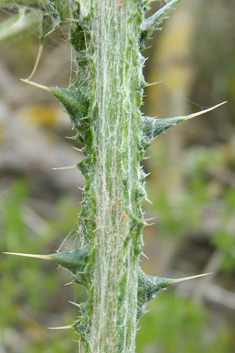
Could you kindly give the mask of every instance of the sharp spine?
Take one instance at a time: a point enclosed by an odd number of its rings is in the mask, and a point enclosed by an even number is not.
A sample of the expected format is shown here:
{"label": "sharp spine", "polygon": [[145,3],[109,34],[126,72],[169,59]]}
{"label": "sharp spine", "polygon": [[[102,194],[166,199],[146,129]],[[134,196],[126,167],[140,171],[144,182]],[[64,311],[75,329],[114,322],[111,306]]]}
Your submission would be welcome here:
{"label": "sharp spine", "polygon": [[45,255],[31,254],[18,253],[10,252],[3,252],[4,254],[13,255],[27,257],[36,258],[40,259],[51,260],[50,256],[49,255]]}

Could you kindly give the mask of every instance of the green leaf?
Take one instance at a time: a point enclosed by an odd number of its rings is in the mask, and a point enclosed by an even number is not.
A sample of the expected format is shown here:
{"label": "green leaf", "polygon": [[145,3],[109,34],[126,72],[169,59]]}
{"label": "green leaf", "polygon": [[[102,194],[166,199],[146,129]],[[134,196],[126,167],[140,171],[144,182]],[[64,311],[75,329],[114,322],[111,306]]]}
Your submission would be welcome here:
{"label": "green leaf", "polygon": [[168,129],[173,126],[176,125],[181,122],[201,115],[211,111],[217,108],[226,103],[227,102],[223,102],[213,107],[185,116],[181,116],[169,118],[161,119],[157,119],[145,116],[143,118],[143,132],[146,142],[147,146],[149,141],[150,143],[154,138]]}
{"label": "green leaf", "polygon": [[21,36],[26,34],[35,29],[39,28],[42,19],[42,15],[41,11],[37,11],[33,10],[34,11],[24,9],[20,9],[19,13],[18,14],[3,22],[0,26],[0,44],[1,44],[14,40],[18,39]]}
{"label": "green leaf", "polygon": [[168,17],[171,11],[176,8],[176,6],[182,1],[180,0],[170,0],[166,5],[161,8],[155,13],[151,16],[145,20],[142,26],[142,30],[140,40],[140,45],[143,46],[144,41],[151,35],[154,30],[159,29],[164,20]]}

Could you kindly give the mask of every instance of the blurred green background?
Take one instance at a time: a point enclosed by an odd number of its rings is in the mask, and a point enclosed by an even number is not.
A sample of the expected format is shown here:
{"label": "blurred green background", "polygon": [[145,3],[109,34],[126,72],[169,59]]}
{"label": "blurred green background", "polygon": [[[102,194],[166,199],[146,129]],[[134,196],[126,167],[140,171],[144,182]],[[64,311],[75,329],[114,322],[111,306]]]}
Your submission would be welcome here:
{"label": "blurred green background", "polygon": [[[235,76],[235,4],[233,0],[184,0],[164,24],[164,29],[154,34],[143,54],[147,57],[145,75],[148,82],[158,82],[147,88],[142,113],[161,118],[188,114],[227,100],[227,104],[206,115],[178,125],[156,139],[146,153],[150,158],[143,161],[145,171],[152,173],[148,176],[146,187],[152,204],[144,203],[145,218],[157,217],[154,223],[144,230],[145,253],[150,259],[142,258],[141,265],[148,274],[177,278],[201,273],[214,272],[210,276],[172,286],[168,291],[161,294],[149,304],[150,311],[140,320],[137,338],[137,353],[231,353],[235,351]],[[31,73],[38,50],[38,40],[34,32],[16,41],[3,45],[0,49],[0,264],[0,353],[73,353],[79,351],[78,336],[71,330],[49,331],[47,327],[63,326],[71,323],[80,312],[69,301],[85,301],[86,293],[82,287],[64,284],[71,282],[71,275],[63,270],[59,270],[50,262],[4,255],[1,251],[47,254],[59,249],[70,249],[79,244],[76,223],[84,180],[79,170],[54,170],[50,168],[74,165],[84,157],[71,147],[78,145],[64,136],[73,136],[68,118],[56,100],[45,92],[20,82],[19,78],[27,78]],[[67,87],[73,82],[74,55],[65,40],[69,29],[63,28],[48,37],[33,81],[45,85]],[[9,11],[2,10],[0,16],[1,21],[12,15]],[[157,1],[152,4],[152,12],[165,2]]]}

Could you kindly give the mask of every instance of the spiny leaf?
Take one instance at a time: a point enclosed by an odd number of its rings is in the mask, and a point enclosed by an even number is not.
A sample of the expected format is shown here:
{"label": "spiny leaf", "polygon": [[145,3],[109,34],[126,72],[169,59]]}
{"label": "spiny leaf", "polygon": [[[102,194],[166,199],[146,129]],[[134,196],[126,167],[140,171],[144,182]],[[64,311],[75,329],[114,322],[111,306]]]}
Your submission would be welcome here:
{"label": "spiny leaf", "polygon": [[142,30],[140,40],[140,46],[142,47],[144,43],[144,42],[151,34],[154,30],[159,29],[163,21],[168,17],[170,13],[181,1],[182,0],[170,0],[166,5],[161,8],[155,13],[153,15],[146,19],[142,25]]}
{"label": "spiny leaf", "polygon": [[68,252],[58,252],[50,255],[50,258],[59,265],[69,270],[73,273],[75,274],[83,271],[88,261],[88,251],[87,247],[82,249],[73,249]]}
{"label": "spiny leaf", "polygon": [[138,319],[144,314],[146,306],[151,299],[155,298],[157,294],[163,290],[165,290],[168,286],[172,284],[177,283],[188,280],[194,279],[211,274],[211,273],[204,274],[176,279],[156,277],[157,276],[152,276],[145,274],[140,268],[138,278],[138,313],[137,317]]}
{"label": "spiny leaf", "polygon": [[43,259],[47,260],[51,260],[72,272],[74,275],[83,271],[87,263],[88,259],[88,251],[87,247],[82,249],[73,249],[67,252],[58,252],[53,254],[47,255],[43,255],[25,254],[21,253],[3,252],[6,254],[21,256],[28,257]]}
{"label": "spiny leaf", "polygon": [[145,116],[143,117],[144,129],[143,127],[144,138],[145,138],[147,142],[152,140],[157,136],[162,133],[166,130],[170,128],[171,126],[176,125],[181,122],[201,115],[211,111],[217,108],[226,103],[227,102],[223,102],[213,107],[185,116],[181,116],[169,118],[161,119],[157,119]]}
{"label": "spiny leaf", "polygon": [[53,87],[49,89],[59,100],[64,106],[69,114],[69,115],[74,117],[75,116],[79,115],[81,111],[85,114],[88,112],[87,108],[80,104],[79,101],[79,97],[78,90],[69,90],[57,87]]}
{"label": "spiny leaf", "polygon": [[[67,111],[73,124],[77,127],[79,123],[86,115],[88,111],[88,108],[82,104],[83,96],[80,94],[78,89],[69,90],[67,89],[56,87],[46,87],[46,86],[35,83],[26,79],[21,79],[22,82],[29,84],[38,88],[42,89],[51,93],[58,98],[58,99],[63,105]],[[87,104],[87,102],[84,103]]]}

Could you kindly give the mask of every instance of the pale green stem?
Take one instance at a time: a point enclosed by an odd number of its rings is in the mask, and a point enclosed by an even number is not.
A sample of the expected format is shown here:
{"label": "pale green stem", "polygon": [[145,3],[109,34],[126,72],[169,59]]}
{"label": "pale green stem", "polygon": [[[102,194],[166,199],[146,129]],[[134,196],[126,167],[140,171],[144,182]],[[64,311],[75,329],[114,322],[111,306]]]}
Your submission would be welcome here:
{"label": "pale green stem", "polygon": [[[88,340],[89,346],[89,352],[102,353],[133,353],[135,349],[135,338],[137,326],[137,313],[138,257],[141,250],[141,237],[140,232],[130,232],[134,221],[142,218],[138,197],[141,170],[139,164],[141,158],[138,143],[142,135],[142,121],[139,107],[141,102],[142,60],[138,50],[139,20],[138,8],[136,1],[94,0],[94,16],[92,20],[92,41],[95,46],[93,59],[95,67],[95,95],[93,104],[94,132],[94,152],[96,159],[93,184],[96,209],[95,258],[92,283],[93,297],[93,311],[90,318],[91,324]],[[132,21],[127,21],[133,16]]]}

